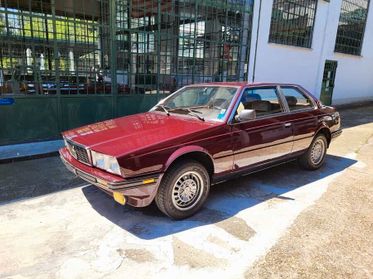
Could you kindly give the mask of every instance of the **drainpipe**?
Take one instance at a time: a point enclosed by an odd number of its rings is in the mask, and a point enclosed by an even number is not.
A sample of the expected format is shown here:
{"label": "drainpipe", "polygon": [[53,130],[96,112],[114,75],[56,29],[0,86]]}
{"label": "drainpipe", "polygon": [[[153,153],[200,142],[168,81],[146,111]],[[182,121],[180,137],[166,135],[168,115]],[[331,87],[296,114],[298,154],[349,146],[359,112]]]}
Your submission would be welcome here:
{"label": "drainpipe", "polygon": [[251,18],[251,22],[249,22],[250,13],[248,12],[252,6],[252,1],[250,0],[246,0],[246,1],[242,18],[242,29],[241,40],[242,42],[240,50],[239,67],[239,73],[238,80],[240,81],[244,81],[245,79],[245,63],[246,65],[246,70],[248,74],[248,61],[250,56],[249,51],[249,26],[252,26],[252,16]]}
{"label": "drainpipe", "polygon": [[322,43],[320,51],[319,61],[317,65],[318,68],[317,73],[315,84],[315,92],[311,92],[317,97],[321,96],[322,83],[324,70],[325,63],[325,59],[327,58],[327,50],[325,46],[329,33],[328,32],[328,22],[330,19],[330,7],[331,3],[327,3],[328,6],[327,11],[327,15],[324,22],[323,34],[322,35]]}
{"label": "drainpipe", "polygon": [[256,67],[257,59],[258,44],[260,29],[261,14],[262,6],[262,0],[259,0],[259,4],[258,21],[256,33],[255,51],[254,54],[254,62],[253,69],[252,82],[255,82]]}

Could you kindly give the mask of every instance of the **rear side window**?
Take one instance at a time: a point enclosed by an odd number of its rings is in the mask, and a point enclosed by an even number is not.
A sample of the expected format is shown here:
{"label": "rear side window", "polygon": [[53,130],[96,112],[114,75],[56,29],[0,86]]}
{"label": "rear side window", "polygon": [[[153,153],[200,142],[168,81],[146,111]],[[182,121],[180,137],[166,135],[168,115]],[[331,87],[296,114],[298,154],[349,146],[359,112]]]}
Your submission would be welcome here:
{"label": "rear side window", "polygon": [[249,88],[251,89],[246,89],[243,93],[237,112],[238,113],[243,109],[251,109],[255,110],[257,117],[265,116],[282,112],[283,111],[278,97],[276,88]]}
{"label": "rear side window", "polygon": [[290,111],[303,110],[303,109],[312,108],[314,107],[314,105],[310,98],[298,90],[294,88],[288,87],[283,87],[281,89],[285,97],[289,107]]}

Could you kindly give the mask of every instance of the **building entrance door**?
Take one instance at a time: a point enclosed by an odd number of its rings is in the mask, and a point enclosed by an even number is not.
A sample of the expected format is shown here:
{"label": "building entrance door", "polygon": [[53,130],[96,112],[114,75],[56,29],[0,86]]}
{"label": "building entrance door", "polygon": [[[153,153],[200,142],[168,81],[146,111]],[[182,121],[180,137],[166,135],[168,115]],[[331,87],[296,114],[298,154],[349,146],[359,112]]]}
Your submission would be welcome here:
{"label": "building entrance door", "polygon": [[326,60],[324,70],[323,78],[322,83],[322,87],[320,97],[321,102],[325,105],[331,105],[332,101],[332,97],[335,83],[335,79],[338,62],[330,60]]}

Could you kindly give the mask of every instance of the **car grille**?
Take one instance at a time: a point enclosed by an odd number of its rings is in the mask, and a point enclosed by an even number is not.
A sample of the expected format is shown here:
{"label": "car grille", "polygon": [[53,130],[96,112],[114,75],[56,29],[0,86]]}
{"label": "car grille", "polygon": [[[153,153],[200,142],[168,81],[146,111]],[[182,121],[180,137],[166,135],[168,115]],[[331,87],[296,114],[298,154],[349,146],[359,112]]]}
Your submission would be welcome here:
{"label": "car grille", "polygon": [[87,151],[84,147],[78,145],[70,141],[66,141],[68,149],[71,155],[76,159],[81,162],[86,164],[91,165],[90,159],[89,155]]}

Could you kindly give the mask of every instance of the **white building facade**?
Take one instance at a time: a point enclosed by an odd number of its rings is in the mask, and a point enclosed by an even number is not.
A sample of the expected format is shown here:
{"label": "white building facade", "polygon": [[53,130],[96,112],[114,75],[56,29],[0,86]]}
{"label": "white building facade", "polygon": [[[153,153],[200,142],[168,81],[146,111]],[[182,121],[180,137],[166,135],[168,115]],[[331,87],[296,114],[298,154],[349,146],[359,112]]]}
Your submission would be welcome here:
{"label": "white building facade", "polygon": [[256,0],[254,3],[252,35],[248,74],[249,81],[261,82],[268,81],[300,84],[316,96],[321,98],[324,103],[336,105],[354,102],[373,100],[373,5],[369,5],[369,0],[334,0],[330,1],[320,0]]}

